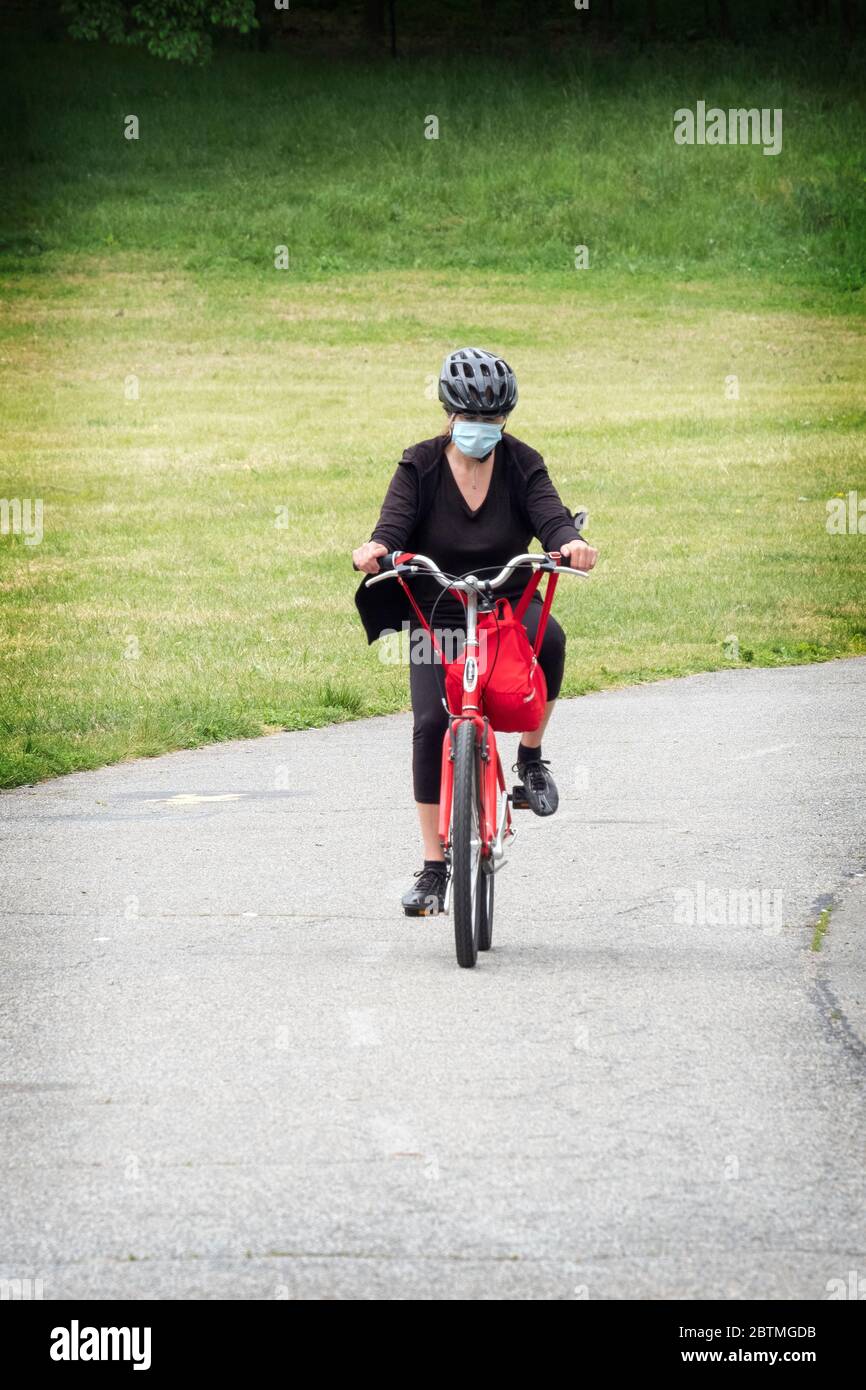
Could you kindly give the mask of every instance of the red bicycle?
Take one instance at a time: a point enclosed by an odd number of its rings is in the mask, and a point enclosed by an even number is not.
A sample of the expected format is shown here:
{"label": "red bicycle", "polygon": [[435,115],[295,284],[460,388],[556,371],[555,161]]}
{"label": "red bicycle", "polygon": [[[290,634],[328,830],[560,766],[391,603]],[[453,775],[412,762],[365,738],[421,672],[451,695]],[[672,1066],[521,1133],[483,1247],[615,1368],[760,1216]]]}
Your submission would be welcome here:
{"label": "red bicycle", "polygon": [[587,578],[587,573],[559,565],[560,552],[517,555],[494,578],[485,580],[473,574],[456,578],[443,573],[435,563],[424,555],[397,552],[377,558],[380,572],[366,581],[366,586],[427,572],[464,601],[466,612],[461,709],[448,709],[449,722],[443,741],[439,810],[439,835],[448,869],[444,907],[447,915],[453,902],[456,955],[460,967],[474,967],[479,951],[488,951],[492,943],[495,874],[503,865],[506,845],[515,837],[511,811],[527,807],[519,787],[508,793],[494,730],[484,708],[484,682],[479,680],[479,613],[494,611],[494,594],[520,566],[534,571],[527,584],[534,590],[543,574],[549,575],[543,611],[549,613],[557,575],[566,574]]}

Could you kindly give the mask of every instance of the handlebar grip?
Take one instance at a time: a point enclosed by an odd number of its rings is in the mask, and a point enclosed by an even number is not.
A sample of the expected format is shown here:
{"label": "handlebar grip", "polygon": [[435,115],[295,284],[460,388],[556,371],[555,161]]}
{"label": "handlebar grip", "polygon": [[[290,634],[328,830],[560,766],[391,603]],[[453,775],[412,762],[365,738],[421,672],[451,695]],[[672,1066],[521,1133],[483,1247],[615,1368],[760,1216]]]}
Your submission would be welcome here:
{"label": "handlebar grip", "polygon": [[[394,569],[393,556],[392,552],[382,556],[376,557],[379,567],[379,573],[388,571]],[[360,572],[359,567],[353,562],[353,570]]]}

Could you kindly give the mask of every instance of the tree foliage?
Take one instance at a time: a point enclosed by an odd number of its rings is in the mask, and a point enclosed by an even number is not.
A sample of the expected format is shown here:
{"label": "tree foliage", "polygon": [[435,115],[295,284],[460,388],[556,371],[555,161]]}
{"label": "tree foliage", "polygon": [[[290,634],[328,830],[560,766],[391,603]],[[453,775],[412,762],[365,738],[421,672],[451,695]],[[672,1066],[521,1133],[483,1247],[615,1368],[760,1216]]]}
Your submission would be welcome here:
{"label": "tree foliage", "polygon": [[217,34],[256,34],[260,47],[281,41],[312,51],[320,42],[335,48],[390,51],[394,56],[423,47],[522,50],[527,41],[557,51],[567,44],[634,42],[643,44],[699,40],[743,44],[797,32],[834,31],[848,44],[860,30],[857,0],[693,0],[531,0],[393,0],[60,0],[73,37],[142,45],[153,55],[189,63],[208,60]]}
{"label": "tree foliage", "polygon": [[93,40],[106,39],[111,42],[143,46],[154,56],[190,63],[201,63],[208,60],[212,51],[214,33],[223,29],[248,34],[257,24],[254,0],[103,0],[62,0],[62,12],[68,17],[70,34],[76,38]]}

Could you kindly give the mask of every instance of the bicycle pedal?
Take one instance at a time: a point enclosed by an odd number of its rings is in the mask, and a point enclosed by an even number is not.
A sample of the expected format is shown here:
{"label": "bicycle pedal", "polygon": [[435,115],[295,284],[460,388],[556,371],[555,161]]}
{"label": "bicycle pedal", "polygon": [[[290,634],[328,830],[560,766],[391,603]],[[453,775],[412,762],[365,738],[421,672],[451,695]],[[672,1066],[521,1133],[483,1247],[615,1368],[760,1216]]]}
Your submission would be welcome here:
{"label": "bicycle pedal", "polygon": [[531,809],[525,788],[522,784],[514,786],[510,798],[513,809]]}

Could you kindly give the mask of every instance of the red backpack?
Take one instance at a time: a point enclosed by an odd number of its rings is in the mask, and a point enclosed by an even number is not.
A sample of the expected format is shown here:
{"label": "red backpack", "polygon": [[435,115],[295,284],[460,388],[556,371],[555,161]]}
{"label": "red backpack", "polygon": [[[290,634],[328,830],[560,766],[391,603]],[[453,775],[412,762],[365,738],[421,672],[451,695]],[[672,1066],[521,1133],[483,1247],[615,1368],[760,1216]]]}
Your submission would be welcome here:
{"label": "red backpack", "polygon": [[[534,644],[530,644],[522,619],[540,582],[542,571],[535,570],[514,610],[505,596],[496,600],[493,612],[478,615],[479,659],[478,692],[483,694],[483,713],[487,715],[494,730],[501,732],[529,732],[538,728],[544,715],[547,698],[546,680],[538,660],[558,576],[550,573]],[[465,651],[456,660],[448,661],[405,583],[401,582],[419,619],[429,634],[444,666],[447,704],[452,714],[459,714],[462,710]]]}

